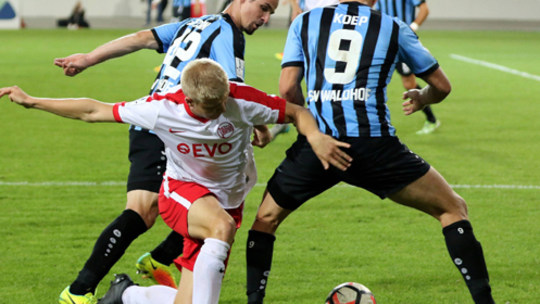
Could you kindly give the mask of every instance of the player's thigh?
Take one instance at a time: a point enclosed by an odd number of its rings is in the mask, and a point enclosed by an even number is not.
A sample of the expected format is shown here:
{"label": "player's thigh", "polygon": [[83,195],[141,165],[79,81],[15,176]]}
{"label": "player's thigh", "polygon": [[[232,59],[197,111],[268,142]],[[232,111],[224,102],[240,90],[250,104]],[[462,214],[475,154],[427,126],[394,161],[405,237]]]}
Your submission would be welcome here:
{"label": "player's thigh", "polygon": [[444,227],[446,226],[445,222],[449,221],[451,222],[467,218],[467,208],[465,202],[450,186],[443,177],[439,174],[435,168],[431,167],[427,173],[418,179],[408,185],[399,191],[390,195],[389,198],[398,203],[407,206],[415,208],[431,215],[440,220]]}
{"label": "player's thigh", "polygon": [[[132,190],[127,193],[127,202],[126,207],[130,209],[134,210],[140,213],[157,212],[158,206],[158,193],[150,191],[144,190]],[[157,213],[153,215],[157,216]]]}
{"label": "player's thigh", "polygon": [[339,173],[341,171],[332,166],[326,171],[304,136],[298,136],[297,141],[286,151],[286,157],[276,169],[267,184],[267,190],[271,195],[272,200],[280,207],[291,212],[298,208],[307,201],[332,187],[340,181]]}
{"label": "player's thigh", "polygon": [[127,193],[127,198],[126,209],[130,209],[138,213],[143,219],[148,227],[151,227],[159,214],[158,203],[158,193],[153,192],[145,190],[132,190]]}
{"label": "player's thigh", "polygon": [[183,267],[181,272],[182,274],[178,288],[178,291],[176,295],[174,303],[177,304],[191,304],[193,293],[193,272]]}
{"label": "player's thigh", "polygon": [[216,197],[212,195],[206,195],[196,200],[191,206],[188,212],[187,218],[188,224],[188,233],[190,237],[197,239],[215,238],[226,242],[232,244],[236,230],[236,223],[231,215],[224,210],[220,205]]}

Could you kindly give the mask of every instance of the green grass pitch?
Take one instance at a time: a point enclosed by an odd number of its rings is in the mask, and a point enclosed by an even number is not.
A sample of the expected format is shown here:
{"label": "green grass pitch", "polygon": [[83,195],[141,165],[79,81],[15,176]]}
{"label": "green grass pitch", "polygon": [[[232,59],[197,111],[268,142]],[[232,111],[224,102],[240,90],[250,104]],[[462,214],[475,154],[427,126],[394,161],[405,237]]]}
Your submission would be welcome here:
{"label": "green grass pitch", "polygon": [[[396,74],[388,90],[392,118],[402,141],[436,167],[466,200],[475,232],[483,246],[497,303],[526,304],[537,303],[540,296],[540,161],[538,156],[540,149],[540,83],[535,75],[540,75],[540,32],[505,32],[421,31],[423,42],[437,58],[453,84],[453,92],[444,102],[432,108],[443,124],[434,134],[423,136],[414,135],[425,120],[421,112],[406,118],[401,112],[401,83]],[[59,294],[76,276],[92,249],[95,240],[104,227],[119,214],[125,205],[125,182],[128,170],[128,149],[127,126],[114,124],[87,124],[16,106],[5,97],[0,102],[0,265],[0,303],[55,303]],[[272,272],[267,293],[267,304],[322,304],[328,292],[340,282],[356,281],[368,286],[381,304],[438,304],[473,303],[463,281],[448,256],[438,222],[421,213],[378,198],[366,191],[340,185],[305,204],[278,229]],[[153,69],[161,63],[163,56],[152,51],[143,51],[96,66],[73,78],[65,77],[53,63],[53,58],[86,51],[132,30],[24,30],[20,31],[0,31],[0,87],[17,84],[32,95],[58,97],[90,97],[109,102],[130,101],[146,94],[155,76]],[[296,132],[290,131],[265,149],[256,149],[259,183],[248,197],[243,226],[238,233],[223,286],[220,303],[232,304],[245,303],[245,240],[267,180],[284,155],[285,150],[294,140]],[[277,93],[280,65],[274,54],[282,50],[286,35],[285,30],[262,29],[247,38],[246,61],[246,83],[272,93]],[[104,294],[114,273],[126,272],[142,285],[148,284],[135,275],[134,263],[141,254],[154,248],[170,231],[159,219],[151,230],[137,239],[99,286],[98,297]],[[474,59],[477,63],[455,59],[463,57]],[[497,64],[488,67],[478,62]]]}

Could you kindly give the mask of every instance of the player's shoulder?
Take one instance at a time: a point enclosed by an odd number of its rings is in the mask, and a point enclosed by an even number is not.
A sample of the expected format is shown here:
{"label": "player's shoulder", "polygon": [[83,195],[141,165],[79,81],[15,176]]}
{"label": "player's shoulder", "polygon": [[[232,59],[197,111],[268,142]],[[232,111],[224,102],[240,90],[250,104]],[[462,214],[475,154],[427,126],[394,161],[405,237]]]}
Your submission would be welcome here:
{"label": "player's shoulder", "polygon": [[249,86],[244,83],[236,81],[233,81],[229,80],[229,96],[235,98],[242,95],[246,89],[250,88],[250,86]]}
{"label": "player's shoulder", "polygon": [[380,11],[372,9],[371,12],[372,15],[377,15],[381,18],[381,23],[392,24],[393,24],[397,25],[400,29],[401,30],[405,28],[409,28],[409,26],[402,20],[398,17],[397,16],[393,16],[383,13]]}
{"label": "player's shoulder", "polygon": [[186,24],[191,27],[194,27],[200,30],[204,30],[208,28],[220,27],[232,24],[232,20],[229,15],[225,14],[212,14],[210,15],[206,15],[196,18],[191,18]]}
{"label": "player's shoulder", "polygon": [[146,98],[147,103],[148,102],[171,102],[176,104],[180,104],[185,102],[185,95],[180,84],[170,88],[165,91],[157,93],[154,93]]}
{"label": "player's shoulder", "polygon": [[233,81],[229,81],[229,90],[230,88],[229,97],[234,99],[246,101],[251,102],[258,102],[262,101],[270,95],[256,88],[242,82]]}

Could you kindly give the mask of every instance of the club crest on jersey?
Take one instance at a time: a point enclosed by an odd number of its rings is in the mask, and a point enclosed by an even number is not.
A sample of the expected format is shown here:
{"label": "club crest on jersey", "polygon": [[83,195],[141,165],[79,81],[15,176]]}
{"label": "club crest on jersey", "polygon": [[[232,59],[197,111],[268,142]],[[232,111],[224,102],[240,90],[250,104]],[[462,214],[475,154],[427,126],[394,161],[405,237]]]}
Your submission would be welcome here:
{"label": "club crest on jersey", "polygon": [[217,129],[217,135],[221,138],[225,139],[231,137],[234,131],[234,126],[229,122],[224,122],[220,124]]}

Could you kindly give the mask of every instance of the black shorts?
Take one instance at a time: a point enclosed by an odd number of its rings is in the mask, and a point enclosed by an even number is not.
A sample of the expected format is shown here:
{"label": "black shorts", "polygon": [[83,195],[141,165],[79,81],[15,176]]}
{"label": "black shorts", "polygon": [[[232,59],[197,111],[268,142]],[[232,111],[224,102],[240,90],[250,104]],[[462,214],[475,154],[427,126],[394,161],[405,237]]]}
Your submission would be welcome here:
{"label": "black shorts", "polygon": [[162,141],[154,134],[145,129],[138,131],[131,127],[129,131],[129,160],[131,164],[127,184],[127,191],[136,190],[145,190],[157,193],[159,192],[166,166],[166,161],[164,145]]}
{"label": "black shorts", "polygon": [[382,199],[400,190],[409,184],[426,174],[430,167],[423,159],[411,151],[395,137],[359,138],[346,138],[340,140],[351,144],[351,148],[343,150],[354,158],[351,166],[344,172],[332,166],[326,171],[303,136],[299,136],[293,146],[287,150],[285,159],[278,167],[269,181],[267,186],[268,190],[278,204],[285,209],[294,210],[300,206],[309,199],[321,193],[342,181],[351,185],[363,188],[377,195]]}
{"label": "black shorts", "polygon": [[413,74],[412,70],[410,69],[408,65],[402,62],[398,62],[396,65],[396,71],[402,76],[408,76]]}

